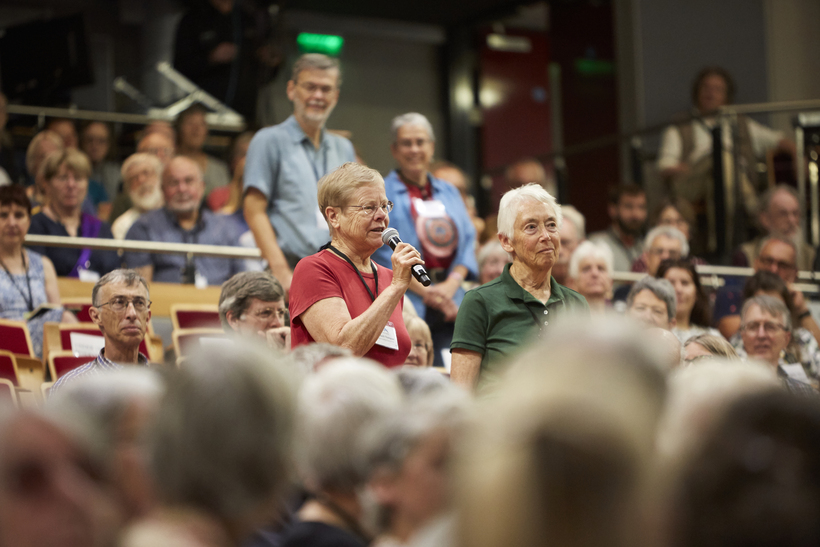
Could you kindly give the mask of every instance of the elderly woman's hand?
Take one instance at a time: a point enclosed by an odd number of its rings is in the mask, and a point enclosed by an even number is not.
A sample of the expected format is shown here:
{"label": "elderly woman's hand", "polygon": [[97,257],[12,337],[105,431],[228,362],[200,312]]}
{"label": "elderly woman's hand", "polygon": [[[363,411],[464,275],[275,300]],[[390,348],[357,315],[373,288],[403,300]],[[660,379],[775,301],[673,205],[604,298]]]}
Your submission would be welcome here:
{"label": "elderly woman's hand", "polygon": [[424,305],[438,310],[444,315],[444,320],[450,322],[455,320],[458,310],[457,304],[453,301],[452,297],[454,293],[450,294],[443,282],[437,285],[429,287],[425,292],[423,298]]}
{"label": "elderly woman's hand", "polygon": [[405,290],[409,286],[412,275],[412,267],[417,264],[424,264],[420,254],[414,247],[406,243],[399,243],[394,250],[391,258],[393,274],[393,284]]}

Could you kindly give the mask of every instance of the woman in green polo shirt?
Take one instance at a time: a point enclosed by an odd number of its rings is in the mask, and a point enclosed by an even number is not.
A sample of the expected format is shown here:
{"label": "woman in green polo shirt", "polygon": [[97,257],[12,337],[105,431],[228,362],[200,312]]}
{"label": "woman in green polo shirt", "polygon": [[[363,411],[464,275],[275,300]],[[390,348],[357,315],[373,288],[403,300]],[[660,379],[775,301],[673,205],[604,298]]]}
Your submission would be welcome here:
{"label": "woman in green polo shirt", "polygon": [[561,209],[554,198],[538,184],[533,183],[507,192],[501,199],[498,216],[498,234],[502,247],[512,256],[512,263],[507,265],[500,277],[467,293],[458,313],[451,348],[452,357],[451,374],[453,381],[472,388],[481,376],[485,382],[487,372],[497,367],[498,362],[504,359],[569,311],[580,311],[588,316],[589,308],[583,296],[559,284],[551,275],[560,249]]}

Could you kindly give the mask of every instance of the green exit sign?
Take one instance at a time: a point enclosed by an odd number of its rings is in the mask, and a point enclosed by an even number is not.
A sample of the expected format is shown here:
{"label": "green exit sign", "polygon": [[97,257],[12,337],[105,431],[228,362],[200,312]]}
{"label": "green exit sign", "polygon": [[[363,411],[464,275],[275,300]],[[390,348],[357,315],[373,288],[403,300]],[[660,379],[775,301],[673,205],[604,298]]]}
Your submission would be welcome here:
{"label": "green exit sign", "polygon": [[344,39],[340,36],[309,33],[300,33],[297,37],[297,43],[302,53],[320,53],[334,57],[338,56],[344,43]]}

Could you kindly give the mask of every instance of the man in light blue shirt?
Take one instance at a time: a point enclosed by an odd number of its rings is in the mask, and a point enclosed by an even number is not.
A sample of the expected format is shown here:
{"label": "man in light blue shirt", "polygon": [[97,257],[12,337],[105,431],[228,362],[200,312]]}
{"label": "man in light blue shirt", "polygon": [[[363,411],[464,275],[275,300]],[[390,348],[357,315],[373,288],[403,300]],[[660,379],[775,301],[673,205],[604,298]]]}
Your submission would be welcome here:
{"label": "man in light blue shirt", "polygon": [[288,291],[290,286],[293,268],[300,258],[316,253],[322,245],[330,240],[328,228],[319,210],[317,198],[317,184],[319,179],[345,162],[355,161],[355,154],[352,144],[345,138],[325,132],[324,126],[338,100],[341,78],[338,60],[319,54],[307,54],[300,57],[294,66],[292,78],[288,83],[287,93],[294,106],[294,113],[284,123],[260,130],[251,141],[246,158],[244,177],[244,215],[264,259],[268,262],[272,273]]}

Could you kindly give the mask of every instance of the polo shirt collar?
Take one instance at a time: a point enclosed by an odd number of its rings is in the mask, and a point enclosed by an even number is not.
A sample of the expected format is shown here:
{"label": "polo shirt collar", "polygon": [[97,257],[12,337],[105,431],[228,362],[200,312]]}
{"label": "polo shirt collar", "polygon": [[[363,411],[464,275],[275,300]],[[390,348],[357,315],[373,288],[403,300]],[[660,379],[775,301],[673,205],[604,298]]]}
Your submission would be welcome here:
{"label": "polo shirt collar", "polygon": [[[538,300],[520,286],[515,280],[510,273],[511,262],[505,266],[500,278],[506,295],[512,299],[536,302],[542,305],[545,305]],[[546,304],[548,306],[553,303],[563,301],[565,296],[564,288],[551,276],[550,281],[551,291],[550,296]]]}
{"label": "polo shirt collar", "polygon": [[[287,119],[282,125],[283,125],[291,139],[296,144],[300,144],[307,140],[312,146],[312,143],[299,124],[294,115],[290,115]],[[324,146],[325,140],[325,130],[324,126],[321,130],[320,147]]]}

